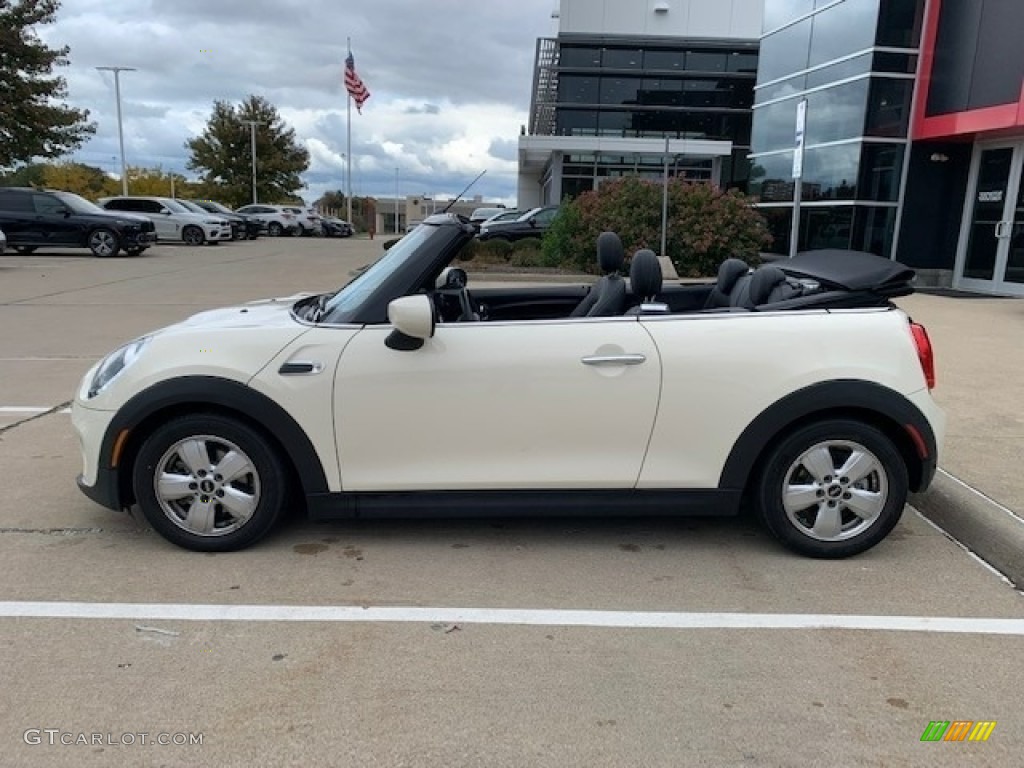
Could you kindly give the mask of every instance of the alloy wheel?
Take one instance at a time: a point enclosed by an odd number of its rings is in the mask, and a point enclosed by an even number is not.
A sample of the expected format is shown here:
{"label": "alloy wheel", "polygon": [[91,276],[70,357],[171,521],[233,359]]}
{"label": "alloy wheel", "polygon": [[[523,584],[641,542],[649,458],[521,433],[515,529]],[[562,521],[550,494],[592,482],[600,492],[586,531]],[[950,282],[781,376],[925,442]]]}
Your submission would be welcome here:
{"label": "alloy wheel", "polygon": [[113,234],[105,230],[96,230],[90,237],[89,244],[91,249],[96,255],[105,257],[113,255],[118,250],[118,244]]}
{"label": "alloy wheel", "polygon": [[847,540],[862,534],[875,523],[884,510],[889,497],[889,478],[881,461],[869,450],[858,442],[843,440],[830,440],[817,443],[800,455],[787,470],[782,488],[782,505],[791,523],[805,535],[819,541],[834,542]]}
{"label": "alloy wheel", "polygon": [[165,516],[176,525],[191,534],[204,537],[222,536],[234,532],[246,524],[255,512],[261,496],[260,476],[251,458],[230,440],[210,435],[197,435],[178,440],[166,451],[156,465],[153,481],[156,498]]}

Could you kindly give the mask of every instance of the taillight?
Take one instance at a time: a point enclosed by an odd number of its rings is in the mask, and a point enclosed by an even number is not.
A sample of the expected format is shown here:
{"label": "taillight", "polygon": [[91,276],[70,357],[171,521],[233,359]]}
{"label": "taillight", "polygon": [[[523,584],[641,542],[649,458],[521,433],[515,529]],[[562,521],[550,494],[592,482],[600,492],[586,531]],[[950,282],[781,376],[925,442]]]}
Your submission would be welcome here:
{"label": "taillight", "polygon": [[933,348],[926,330],[924,326],[917,323],[912,322],[910,327],[917,351],[920,364],[929,390],[934,389],[936,381],[934,362],[934,355]]}

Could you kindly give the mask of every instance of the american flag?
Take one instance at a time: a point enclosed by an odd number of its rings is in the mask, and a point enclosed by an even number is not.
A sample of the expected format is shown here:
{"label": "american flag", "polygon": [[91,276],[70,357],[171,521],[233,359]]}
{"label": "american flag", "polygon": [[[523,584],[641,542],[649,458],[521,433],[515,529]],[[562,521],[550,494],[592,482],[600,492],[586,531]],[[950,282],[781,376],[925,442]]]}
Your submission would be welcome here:
{"label": "american flag", "polygon": [[361,108],[363,104],[371,95],[361,79],[355,71],[354,58],[350,51],[345,61],[345,86],[348,92],[355,102],[358,111],[361,115]]}

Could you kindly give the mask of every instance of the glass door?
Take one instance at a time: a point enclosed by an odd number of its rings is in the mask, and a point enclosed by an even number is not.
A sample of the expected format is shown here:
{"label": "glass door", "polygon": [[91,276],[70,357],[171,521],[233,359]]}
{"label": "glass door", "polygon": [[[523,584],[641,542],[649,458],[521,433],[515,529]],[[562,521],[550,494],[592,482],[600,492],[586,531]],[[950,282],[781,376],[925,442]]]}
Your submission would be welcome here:
{"label": "glass door", "polygon": [[1024,141],[994,145],[979,145],[976,149],[971,173],[970,196],[966,205],[955,286],[983,292],[1024,294],[1024,187],[1021,183],[1021,170],[1024,163]]}

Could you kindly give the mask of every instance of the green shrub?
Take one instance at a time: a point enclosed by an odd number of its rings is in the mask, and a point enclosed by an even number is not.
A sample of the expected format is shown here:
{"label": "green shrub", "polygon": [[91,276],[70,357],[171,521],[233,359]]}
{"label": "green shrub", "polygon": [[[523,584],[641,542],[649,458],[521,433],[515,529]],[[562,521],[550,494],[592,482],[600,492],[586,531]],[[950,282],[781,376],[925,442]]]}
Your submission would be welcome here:
{"label": "green shrub", "polygon": [[534,267],[542,267],[546,266],[543,252],[538,247],[530,250],[516,248],[513,252],[510,259],[510,264],[514,266],[527,268]]}
{"label": "green shrub", "polygon": [[389,249],[399,242],[401,238],[394,238],[383,242],[382,246],[385,251]]}
{"label": "green shrub", "polygon": [[512,244],[512,249],[514,253],[524,251],[540,251],[542,244],[542,239],[538,237],[528,237],[517,241]]}
{"label": "green shrub", "polygon": [[[709,184],[673,179],[669,182],[667,252],[681,276],[712,276],[724,259],[734,256],[755,260],[757,254],[772,243],[765,219],[751,206],[749,198],[735,190],[723,191]],[[566,205],[544,237],[543,248],[546,264],[596,271],[596,239],[601,232],[610,230],[619,234],[628,254],[645,247],[660,252],[663,183],[628,177],[604,182],[598,190],[586,192]]]}
{"label": "green shrub", "polygon": [[487,255],[499,257],[507,261],[512,253],[513,246],[509,241],[501,239],[492,239],[480,243],[479,253],[482,255]]}

